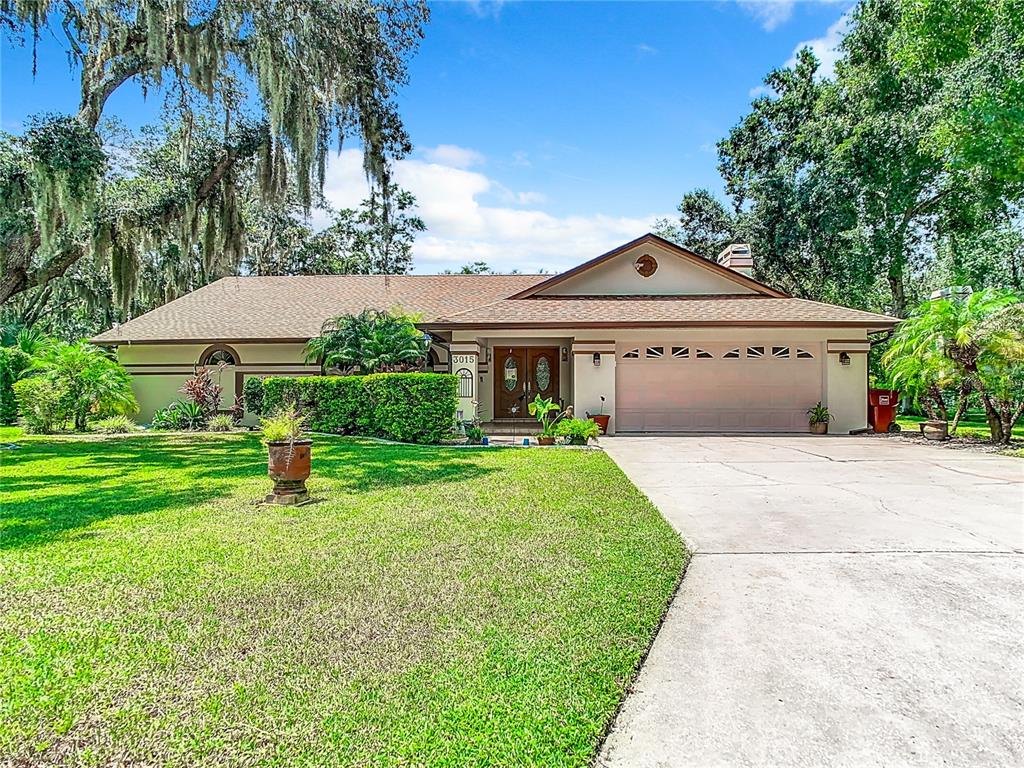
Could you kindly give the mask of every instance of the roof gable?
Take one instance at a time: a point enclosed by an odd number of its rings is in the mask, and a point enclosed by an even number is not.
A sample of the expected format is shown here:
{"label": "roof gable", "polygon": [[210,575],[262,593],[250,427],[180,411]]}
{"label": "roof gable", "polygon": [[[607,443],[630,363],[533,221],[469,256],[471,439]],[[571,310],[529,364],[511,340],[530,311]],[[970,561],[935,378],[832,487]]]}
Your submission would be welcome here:
{"label": "roof gable", "polygon": [[[692,252],[658,236],[649,233],[568,271],[529,287],[510,298],[565,296],[630,296],[755,295],[782,297],[786,294],[740,273],[703,258]],[[640,273],[638,261],[646,255],[657,267],[647,278]]]}

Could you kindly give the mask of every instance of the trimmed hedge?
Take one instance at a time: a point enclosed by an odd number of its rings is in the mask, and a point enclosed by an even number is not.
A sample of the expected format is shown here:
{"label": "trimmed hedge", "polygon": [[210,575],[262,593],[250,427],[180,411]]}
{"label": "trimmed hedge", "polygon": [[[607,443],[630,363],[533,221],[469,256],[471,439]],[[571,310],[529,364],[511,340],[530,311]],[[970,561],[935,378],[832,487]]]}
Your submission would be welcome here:
{"label": "trimmed hedge", "polygon": [[[262,408],[258,413],[262,416],[293,404],[304,414],[309,430],[342,434],[368,434],[406,442],[435,443],[450,433],[454,423],[457,403],[457,377],[449,374],[417,373],[384,373],[365,376],[341,376],[277,377],[264,379],[262,383]],[[251,385],[251,379],[246,382],[247,395]]]}

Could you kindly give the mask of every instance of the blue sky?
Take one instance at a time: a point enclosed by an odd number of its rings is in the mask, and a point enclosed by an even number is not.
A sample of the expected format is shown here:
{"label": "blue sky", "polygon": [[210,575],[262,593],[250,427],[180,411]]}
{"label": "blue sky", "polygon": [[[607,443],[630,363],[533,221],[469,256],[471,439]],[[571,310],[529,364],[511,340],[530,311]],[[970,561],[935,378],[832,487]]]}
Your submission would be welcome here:
{"label": "blue sky", "polygon": [[[703,185],[720,193],[714,145],[747,110],[753,93],[768,70],[786,63],[801,44],[810,44],[827,60],[839,39],[848,2],[715,2],[571,2],[435,3],[423,43],[410,65],[410,82],[400,97],[401,113],[417,149],[395,169],[398,180],[416,194],[429,231],[416,244],[416,269],[426,273],[480,259],[499,269],[559,270],[645,232],[656,217],[671,214],[683,192]],[[72,112],[78,107],[77,73],[71,73],[58,39],[44,37],[40,44],[38,76],[32,80],[30,49],[3,42],[0,126],[18,132],[29,114],[45,111]],[[327,195],[336,206],[354,204],[365,192],[356,148],[332,160]],[[110,100],[106,111],[134,126],[155,120],[162,98],[156,93],[144,100],[138,87],[125,86]]]}

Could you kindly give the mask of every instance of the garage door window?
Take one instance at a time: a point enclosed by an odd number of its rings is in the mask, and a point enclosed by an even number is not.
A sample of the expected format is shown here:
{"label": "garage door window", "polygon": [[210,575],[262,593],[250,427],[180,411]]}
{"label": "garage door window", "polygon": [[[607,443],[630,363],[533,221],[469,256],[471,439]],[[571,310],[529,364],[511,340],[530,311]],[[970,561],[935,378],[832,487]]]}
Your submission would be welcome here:
{"label": "garage door window", "polygon": [[812,359],[815,357],[811,353],[803,349],[798,348],[796,352],[796,359]]}
{"label": "garage door window", "polygon": [[623,359],[639,359],[640,355],[639,352],[639,348],[635,348],[626,352],[622,356]]}
{"label": "garage door window", "polygon": [[733,348],[725,353],[723,356],[723,359],[740,359],[740,352],[739,348]]}
{"label": "garage door window", "polygon": [[754,346],[752,347],[747,347],[746,351],[746,355],[747,359],[760,359],[764,357],[764,346]]}
{"label": "garage door window", "polygon": [[655,359],[662,358],[664,354],[664,347],[659,346],[655,347],[646,347],[645,357],[648,359]]}
{"label": "garage door window", "polygon": [[698,359],[713,359],[713,354],[702,349],[695,349],[695,357]]}
{"label": "garage door window", "polygon": [[787,346],[772,346],[772,357],[778,359],[788,359],[790,356],[790,348]]}
{"label": "garage door window", "polygon": [[689,359],[689,347],[672,347],[671,350],[672,357],[678,359]]}

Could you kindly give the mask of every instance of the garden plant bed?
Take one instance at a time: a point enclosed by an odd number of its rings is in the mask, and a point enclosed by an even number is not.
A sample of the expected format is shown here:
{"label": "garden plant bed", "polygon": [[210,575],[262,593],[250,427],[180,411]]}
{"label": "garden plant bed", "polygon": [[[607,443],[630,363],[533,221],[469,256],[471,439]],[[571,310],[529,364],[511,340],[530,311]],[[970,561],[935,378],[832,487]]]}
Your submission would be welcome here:
{"label": "garden plant bed", "polygon": [[34,437],[0,429],[0,440],[23,446],[0,457],[0,754],[18,763],[285,764],[500,764],[587,765],[666,608],[687,558],[679,537],[608,458],[600,451],[474,451],[387,445],[338,437],[316,436],[309,490],[321,503],[297,509],[257,506],[267,486],[265,449],[253,434],[150,435],[97,439]]}
{"label": "garden plant bed", "polygon": [[980,453],[1001,454],[1020,457],[1024,457],[1024,427],[1019,426],[1014,428],[1010,445],[993,443],[988,438],[988,428],[982,420],[966,420],[961,423],[956,435],[944,441],[927,440],[920,431],[920,425],[924,420],[918,417],[900,416],[897,421],[901,428],[901,432],[884,434],[866,433],[871,437],[878,439],[885,439]]}

